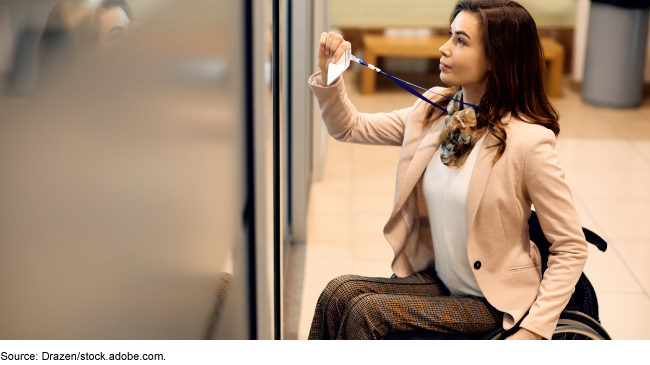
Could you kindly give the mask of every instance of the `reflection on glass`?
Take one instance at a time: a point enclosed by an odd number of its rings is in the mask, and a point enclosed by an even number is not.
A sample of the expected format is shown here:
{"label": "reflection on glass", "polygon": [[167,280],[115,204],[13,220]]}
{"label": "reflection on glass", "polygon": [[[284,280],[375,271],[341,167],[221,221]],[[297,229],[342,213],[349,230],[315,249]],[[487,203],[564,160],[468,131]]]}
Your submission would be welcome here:
{"label": "reflection on glass", "polygon": [[[0,339],[157,339],[248,338],[248,316],[246,250],[246,231],[242,220],[246,199],[242,49],[242,10],[239,1],[169,0],[152,9],[151,1],[45,1],[15,2],[0,7],[0,19],[13,19],[11,27],[0,27],[0,39],[17,40],[5,48],[13,62],[6,70],[8,77],[0,107],[0,293]],[[138,9],[149,9],[147,21],[138,24]],[[29,85],[39,85],[30,93]]]}
{"label": "reflection on glass", "polygon": [[129,5],[126,0],[104,0],[100,2],[89,0],[62,0],[57,3],[48,16],[40,43],[40,68],[42,77],[61,71],[61,67],[74,65],[74,56],[78,56],[85,50],[100,52],[106,51],[129,31],[133,18],[133,14]]}

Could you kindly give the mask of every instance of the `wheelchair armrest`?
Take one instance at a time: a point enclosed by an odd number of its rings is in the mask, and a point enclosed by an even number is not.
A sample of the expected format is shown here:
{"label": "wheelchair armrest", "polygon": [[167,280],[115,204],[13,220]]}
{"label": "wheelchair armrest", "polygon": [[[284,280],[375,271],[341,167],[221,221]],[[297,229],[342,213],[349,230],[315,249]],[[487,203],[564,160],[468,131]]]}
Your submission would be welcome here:
{"label": "wheelchair armrest", "polygon": [[605,252],[607,248],[607,242],[605,241],[599,236],[595,233],[588,229],[583,227],[583,232],[585,235],[586,240],[596,246],[601,252]]}

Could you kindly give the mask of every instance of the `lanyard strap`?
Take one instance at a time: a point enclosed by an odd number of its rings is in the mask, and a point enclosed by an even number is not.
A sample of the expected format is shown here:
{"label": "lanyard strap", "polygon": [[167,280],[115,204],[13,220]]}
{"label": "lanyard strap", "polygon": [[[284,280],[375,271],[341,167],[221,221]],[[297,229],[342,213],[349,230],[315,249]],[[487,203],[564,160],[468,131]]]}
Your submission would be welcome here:
{"label": "lanyard strap", "polygon": [[409,86],[410,85],[416,87],[425,91],[430,92],[471,107],[477,109],[483,109],[481,107],[452,98],[442,94],[437,93],[406,81],[398,78],[386,73],[380,69],[374,66],[367,63],[361,59],[355,59],[359,63],[377,72],[385,75],[405,90],[426,102],[439,109],[446,113],[448,112],[446,109],[426,98],[418,92]]}

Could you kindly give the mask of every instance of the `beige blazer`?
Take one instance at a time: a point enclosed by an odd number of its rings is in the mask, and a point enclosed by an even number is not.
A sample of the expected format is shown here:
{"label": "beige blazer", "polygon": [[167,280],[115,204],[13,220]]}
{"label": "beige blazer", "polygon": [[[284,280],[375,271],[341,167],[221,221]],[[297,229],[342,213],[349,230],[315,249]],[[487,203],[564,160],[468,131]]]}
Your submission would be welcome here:
{"label": "beige blazer", "polygon": [[[467,256],[481,290],[488,302],[504,313],[503,328],[510,329],[529,311],[520,326],[536,333],[547,339],[551,339],[560,314],[570,299],[587,259],[588,248],[574,204],[571,191],[564,178],[564,172],[555,149],[556,138],[553,132],[541,126],[527,123],[509,116],[507,120],[507,144],[504,154],[496,163],[492,162],[497,148],[488,148],[498,142],[493,135],[488,134],[482,146],[471,178],[467,201]],[[338,141],[378,145],[402,146],[397,172],[394,206],[383,232],[395,253],[392,268],[397,276],[404,277],[434,266],[434,252],[426,205],[422,191],[423,172],[439,145],[445,117],[441,111],[437,111],[435,122],[424,128],[422,123],[428,104],[419,99],[410,107],[386,113],[367,114],[358,112],[347,97],[342,79],[327,88],[320,85],[320,73],[315,73],[309,80],[329,133]],[[527,223],[533,203],[541,226],[551,246],[547,269],[542,280],[540,254],[535,244],[530,241]],[[430,93],[424,93],[429,99],[435,96]]]}

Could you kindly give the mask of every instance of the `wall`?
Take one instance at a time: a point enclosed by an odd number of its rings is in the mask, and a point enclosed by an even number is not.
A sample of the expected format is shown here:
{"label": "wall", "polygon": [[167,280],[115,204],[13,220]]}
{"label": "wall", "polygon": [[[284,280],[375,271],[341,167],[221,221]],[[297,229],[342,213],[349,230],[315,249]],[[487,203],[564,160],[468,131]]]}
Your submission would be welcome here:
{"label": "wall", "polygon": [[[330,0],[329,14],[331,26],[337,28],[356,28],[390,27],[395,26],[448,28],[449,22],[449,17],[457,0]],[[518,1],[531,13],[539,27],[574,27],[576,11],[576,0],[522,0]]]}

